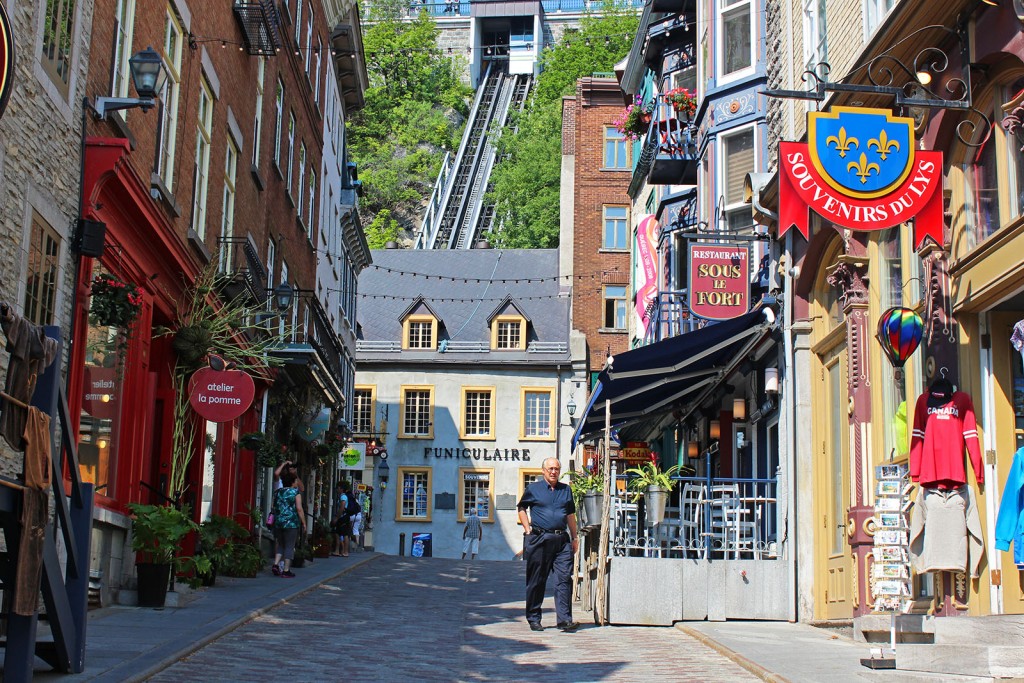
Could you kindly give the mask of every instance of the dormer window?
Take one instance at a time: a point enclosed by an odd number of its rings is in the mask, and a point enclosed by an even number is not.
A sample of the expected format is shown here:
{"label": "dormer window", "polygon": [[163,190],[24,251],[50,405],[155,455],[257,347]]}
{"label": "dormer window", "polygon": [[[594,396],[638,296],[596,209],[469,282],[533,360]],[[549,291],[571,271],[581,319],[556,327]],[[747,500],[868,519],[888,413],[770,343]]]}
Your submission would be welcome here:
{"label": "dormer window", "polygon": [[491,348],[495,350],[525,350],[526,326],[526,320],[520,316],[500,316],[492,322],[491,331],[492,335]]}
{"label": "dormer window", "polygon": [[402,348],[406,350],[433,350],[437,349],[439,338],[439,318],[429,305],[420,297],[415,300],[400,318],[402,325]]}
{"label": "dormer window", "polygon": [[488,318],[491,339],[490,348],[495,350],[524,351],[527,347],[528,326],[530,321],[513,297],[507,296],[493,311]]}
{"label": "dormer window", "polygon": [[437,322],[435,318],[428,316],[411,316],[405,320],[404,329],[404,348],[408,349],[431,350],[436,348],[436,336]]}

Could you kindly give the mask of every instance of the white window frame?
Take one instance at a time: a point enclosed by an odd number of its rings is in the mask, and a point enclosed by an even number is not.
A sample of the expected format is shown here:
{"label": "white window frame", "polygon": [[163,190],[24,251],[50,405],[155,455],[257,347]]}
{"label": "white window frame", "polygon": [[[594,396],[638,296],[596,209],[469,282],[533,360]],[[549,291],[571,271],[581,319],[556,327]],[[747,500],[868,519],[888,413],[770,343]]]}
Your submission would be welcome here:
{"label": "white window frame", "polygon": [[[462,391],[460,429],[460,439],[465,440],[495,440],[496,423],[496,388],[492,386],[463,386]],[[472,412],[472,417],[477,423],[476,431],[470,432],[469,427]],[[479,399],[486,396],[487,407],[482,409]],[[471,411],[470,398],[471,393],[474,397],[474,410]],[[485,423],[486,431],[481,431],[479,427]]]}
{"label": "white window frame", "polygon": [[[602,207],[602,250],[628,251],[629,247],[629,229],[630,213],[628,205],[612,204],[604,204]],[[612,246],[607,243],[607,232],[609,220],[614,221],[617,225],[621,221],[622,246]],[[609,217],[608,212],[609,209],[622,210],[625,212],[621,219],[617,216]]]}
{"label": "white window frame", "polygon": [[305,49],[306,52],[304,61],[304,65],[307,78],[312,84],[310,77],[310,71],[312,47],[312,43],[314,19],[314,7],[312,2],[309,7],[309,15],[307,21],[307,27]]}
{"label": "white window frame", "polygon": [[300,142],[299,153],[298,171],[297,176],[298,183],[296,201],[296,209],[299,219],[303,221],[304,215],[303,213],[304,209],[303,201],[305,180],[304,180],[306,168],[307,154],[306,146],[304,142]]}
{"label": "white window frame", "polygon": [[[721,217],[726,219],[717,223],[715,228],[719,230],[728,228],[728,214],[738,210],[746,210],[749,214],[749,204],[744,204],[742,196],[730,204],[726,204],[726,192],[728,160],[726,158],[726,141],[737,136],[751,134],[754,156],[753,168],[750,172],[758,171],[761,162],[758,144],[758,132],[756,123],[750,123],[721,133],[717,138],[716,144],[717,196],[715,201],[723,200],[723,206],[719,207]],[[754,223],[752,217],[750,223]]]}
{"label": "white window frame", "polygon": [[[716,79],[718,84],[728,83],[748,76],[754,73],[756,61],[756,37],[758,23],[752,0],[720,0],[721,4],[718,10],[716,18],[716,33],[718,46],[716,52]],[[750,23],[750,34],[749,38],[750,60],[749,65],[727,74],[725,72],[725,48],[726,44],[725,21],[726,14],[734,11],[746,5]]]}
{"label": "white window frame", "polygon": [[302,18],[302,10],[303,0],[297,0],[295,19],[295,28],[294,37],[296,50],[300,49],[301,40]]}
{"label": "white window frame", "polygon": [[802,0],[803,46],[804,63],[805,70],[812,71],[818,63],[827,61],[828,50],[827,35],[827,12],[825,0]]}
{"label": "white window frame", "polygon": [[[626,330],[628,325],[628,320],[629,312],[628,308],[629,294],[629,287],[625,284],[604,284],[601,289],[601,317],[602,329],[609,330]],[[609,301],[616,301],[621,303],[622,309],[622,326],[608,325],[607,310]],[[609,287],[623,288],[623,292],[622,296],[609,296],[607,291]]]}
{"label": "white window frame", "polygon": [[897,4],[898,0],[864,0],[863,14],[864,20],[864,39],[866,40],[870,38],[884,21],[893,7]]}
{"label": "white window frame", "polygon": [[262,130],[262,116],[264,92],[264,85],[266,65],[266,58],[261,55],[258,59],[256,85],[256,98],[253,131],[253,149],[251,161],[253,167],[257,169],[260,167],[261,146],[260,141]]}
{"label": "white window frame", "polygon": [[222,221],[220,234],[221,240],[220,250],[222,271],[230,270],[233,250],[229,243],[233,235],[238,158],[241,152],[229,133],[226,146],[223,191],[223,204]]}
{"label": "white window frame", "polygon": [[307,228],[307,236],[311,244],[314,244],[315,232],[315,215],[316,173],[312,163],[308,173],[308,200],[307,219],[308,223]]}
{"label": "white window frame", "polygon": [[212,128],[214,101],[214,94],[204,74],[200,80],[200,88],[197,121],[195,167],[193,194],[192,229],[200,238],[205,239],[206,233],[207,205],[207,197],[209,181],[209,170],[212,142]]}
{"label": "white window frame", "polygon": [[321,76],[322,66],[322,55],[323,49],[322,40],[317,36],[316,63],[316,70],[313,90],[314,102],[319,105],[320,101]]}
{"label": "white window frame", "polygon": [[293,194],[293,167],[295,134],[296,122],[294,112],[290,112],[288,124],[288,155],[286,177],[286,192],[290,198]]}
{"label": "white window frame", "polygon": [[[181,23],[172,7],[168,5],[165,16],[164,39],[162,47],[162,58],[167,74],[160,100],[160,126],[158,149],[156,154],[157,174],[169,192],[174,193],[174,174],[176,162],[176,144],[181,83],[181,70],[184,33]],[[173,36],[173,47],[170,43]]]}
{"label": "white window frame", "polygon": [[[614,126],[607,125],[603,127],[602,154],[602,168],[609,170],[629,171],[631,167],[631,160],[632,142],[616,130]],[[607,151],[609,142],[614,142],[617,150],[621,143],[625,158],[625,166],[608,165],[609,159],[607,155]],[[617,152],[613,161],[619,161]]]}
{"label": "white window frame", "polygon": [[282,79],[278,76],[275,94],[275,118],[274,149],[273,160],[279,171],[281,167],[280,156],[284,119],[283,115],[285,92],[285,87]]}
{"label": "white window frame", "polygon": [[[434,433],[434,427],[435,389],[433,385],[403,385],[400,390],[400,409],[398,438],[409,439],[433,439]],[[414,392],[420,394],[426,394],[426,418],[425,431],[413,431],[407,430],[407,418],[409,394]],[[423,405],[418,401],[414,407],[416,415],[420,415]],[[420,419],[413,417],[414,427],[419,428]]]}
{"label": "white window frame", "polygon": [[[132,53],[133,38],[135,18],[135,0],[117,0],[115,8],[115,21],[114,25],[115,41],[115,49],[112,72],[111,97],[127,97],[129,93],[131,78],[129,63]],[[120,111],[121,116],[126,116],[127,111]]]}
{"label": "white window frame", "polygon": [[[529,386],[521,387],[520,404],[520,441],[552,441],[556,440],[557,428],[555,402],[555,389],[551,387],[542,387]],[[528,401],[530,395],[546,395],[548,400],[548,407],[547,434],[537,433],[532,435],[528,429],[528,412],[529,408]],[[539,413],[537,417],[543,417]]]}

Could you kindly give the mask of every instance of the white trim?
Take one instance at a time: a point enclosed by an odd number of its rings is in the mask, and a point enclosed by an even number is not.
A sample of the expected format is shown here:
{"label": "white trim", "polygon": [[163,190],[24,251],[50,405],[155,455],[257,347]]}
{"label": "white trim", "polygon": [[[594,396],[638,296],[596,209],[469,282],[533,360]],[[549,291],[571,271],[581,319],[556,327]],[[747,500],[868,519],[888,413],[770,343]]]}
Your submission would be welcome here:
{"label": "white trim", "polygon": [[[757,60],[757,45],[756,36],[758,32],[759,15],[755,11],[753,0],[718,0],[721,4],[717,7],[716,18],[716,61],[715,68],[716,83],[720,85],[732,82],[748,76],[755,72]],[[724,15],[739,8],[744,5],[747,7],[750,24],[750,60],[749,65],[728,74],[724,73],[725,65],[724,49],[726,44],[724,25]]]}
{"label": "white trim", "polygon": [[228,105],[227,112],[227,125],[231,136],[240,155],[244,152],[244,137],[230,105]]}
{"label": "white trim", "polygon": [[201,48],[201,61],[203,71],[215,99],[220,100],[220,82],[212,61],[205,47]]}

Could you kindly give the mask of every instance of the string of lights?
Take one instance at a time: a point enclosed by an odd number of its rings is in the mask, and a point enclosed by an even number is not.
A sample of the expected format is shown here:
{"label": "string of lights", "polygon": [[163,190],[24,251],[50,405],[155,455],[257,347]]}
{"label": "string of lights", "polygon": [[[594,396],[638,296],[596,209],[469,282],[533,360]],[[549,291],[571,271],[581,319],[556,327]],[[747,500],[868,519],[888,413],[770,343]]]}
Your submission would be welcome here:
{"label": "string of lights", "polygon": [[[470,303],[491,301],[498,302],[506,300],[507,297],[439,297],[381,294],[372,294],[360,292],[358,296],[363,299],[395,300],[404,301],[425,300],[440,303],[450,302],[455,303]],[[548,300],[563,298],[563,295],[555,294],[549,295],[539,295],[522,297],[518,296],[513,298],[517,301]]]}
{"label": "string of lights", "polygon": [[[598,274],[576,275],[562,275],[539,278],[506,278],[498,279],[463,277],[403,270],[375,264],[371,264],[366,267],[402,276],[422,277],[426,280],[434,279],[465,284],[475,283],[510,284],[567,281],[571,279],[582,280],[594,280],[598,279]],[[601,275],[618,274],[618,268],[614,267],[610,270],[603,270]]]}

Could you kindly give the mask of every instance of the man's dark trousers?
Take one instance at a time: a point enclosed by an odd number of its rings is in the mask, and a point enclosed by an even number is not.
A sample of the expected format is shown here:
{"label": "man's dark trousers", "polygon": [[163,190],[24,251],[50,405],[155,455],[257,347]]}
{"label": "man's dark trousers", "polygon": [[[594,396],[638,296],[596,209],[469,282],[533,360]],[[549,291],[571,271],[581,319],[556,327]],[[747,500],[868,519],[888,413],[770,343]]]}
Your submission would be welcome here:
{"label": "man's dark trousers", "polygon": [[571,605],[571,577],[573,557],[572,548],[568,533],[535,533],[524,536],[524,555],[526,563],[527,580],[526,597],[526,617],[529,622],[541,623],[541,610],[547,579],[553,569],[555,580],[554,592],[557,620],[557,624],[572,622]]}

